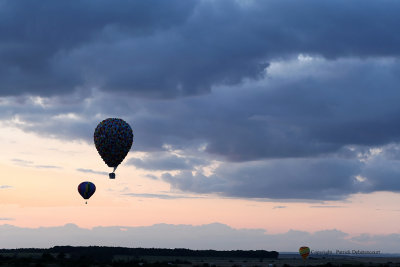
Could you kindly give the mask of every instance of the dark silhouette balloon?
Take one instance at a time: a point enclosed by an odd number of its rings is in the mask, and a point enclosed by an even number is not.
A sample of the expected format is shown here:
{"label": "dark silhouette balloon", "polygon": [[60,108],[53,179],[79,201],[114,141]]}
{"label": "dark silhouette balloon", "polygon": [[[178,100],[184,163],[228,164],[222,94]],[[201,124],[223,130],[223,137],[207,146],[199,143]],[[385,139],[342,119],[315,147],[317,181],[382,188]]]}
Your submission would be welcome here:
{"label": "dark silhouette balloon", "polygon": [[108,118],[99,123],[96,128],[94,134],[94,142],[97,150],[104,162],[110,167],[114,168],[113,172],[109,174],[111,179],[115,178],[114,172],[118,166],[124,159],[128,153],[132,146],[133,140],[133,132],[131,128],[128,123],[121,119],[117,118]]}
{"label": "dark silhouette balloon", "polygon": [[[93,183],[86,181],[79,184],[78,189],[79,194],[86,200],[88,199],[95,193],[96,189],[95,185]],[[87,205],[87,200],[86,202]]]}

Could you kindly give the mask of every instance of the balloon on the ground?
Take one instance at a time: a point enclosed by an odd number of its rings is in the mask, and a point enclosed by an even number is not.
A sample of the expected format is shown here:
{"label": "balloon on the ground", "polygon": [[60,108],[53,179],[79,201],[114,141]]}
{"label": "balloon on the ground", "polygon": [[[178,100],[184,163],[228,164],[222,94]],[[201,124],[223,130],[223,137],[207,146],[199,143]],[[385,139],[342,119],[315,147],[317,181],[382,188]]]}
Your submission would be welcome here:
{"label": "balloon on the ground", "polygon": [[117,118],[109,118],[100,122],[97,126],[94,133],[94,142],[97,150],[104,162],[110,167],[114,168],[113,173],[110,173],[110,178],[115,178],[114,172],[117,167],[124,159],[128,153],[132,146],[133,140],[133,132],[131,127],[124,120]]}
{"label": "balloon on the ground", "polygon": [[88,199],[94,194],[96,190],[96,186],[92,183],[88,181],[86,181],[81,183],[80,183],[78,187],[78,191],[81,196],[85,199],[87,200]]}
{"label": "balloon on the ground", "polygon": [[299,252],[301,256],[304,260],[309,256],[310,252],[310,248],[305,246],[303,246],[299,248]]}

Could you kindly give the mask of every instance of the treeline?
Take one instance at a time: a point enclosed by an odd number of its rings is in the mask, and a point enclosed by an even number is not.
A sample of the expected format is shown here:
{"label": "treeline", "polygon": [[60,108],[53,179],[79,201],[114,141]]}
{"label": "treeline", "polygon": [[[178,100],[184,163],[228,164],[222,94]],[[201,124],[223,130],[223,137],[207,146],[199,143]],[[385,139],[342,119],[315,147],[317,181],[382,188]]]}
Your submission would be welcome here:
{"label": "treeline", "polygon": [[150,256],[179,257],[196,257],[213,258],[217,257],[226,258],[254,258],[265,259],[269,258],[278,259],[279,253],[275,251],[255,250],[230,250],[226,251],[210,250],[193,250],[181,248],[172,249],[150,248],[134,248],[116,247],[94,246],[85,247],[63,246],[56,246],[48,249],[37,249],[33,248],[19,249],[0,249],[0,253],[45,253],[70,255],[71,258],[79,258],[83,256],[87,257],[91,257],[99,259],[110,259],[117,255],[126,255],[135,257]]}
{"label": "treeline", "polygon": [[49,249],[49,253],[67,253],[69,254],[82,253],[86,255],[95,254],[124,255],[137,256],[137,257],[144,256],[156,256],[179,257],[213,257],[246,258],[276,258],[280,255],[277,251],[254,250],[232,250],[228,251],[208,250],[193,250],[181,248],[170,249],[152,248],[136,248],[114,247],[101,247],[97,246],[83,247],[61,246],[57,246]]}

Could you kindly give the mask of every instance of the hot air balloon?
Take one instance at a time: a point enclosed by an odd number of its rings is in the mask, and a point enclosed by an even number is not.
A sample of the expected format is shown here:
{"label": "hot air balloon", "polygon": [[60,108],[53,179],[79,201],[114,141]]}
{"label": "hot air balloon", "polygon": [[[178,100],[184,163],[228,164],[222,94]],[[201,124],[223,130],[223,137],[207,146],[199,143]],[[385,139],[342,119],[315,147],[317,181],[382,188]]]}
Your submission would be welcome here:
{"label": "hot air balloon", "polygon": [[308,257],[310,253],[310,248],[306,246],[303,246],[299,248],[299,252],[301,256],[305,261],[307,257]]}
{"label": "hot air balloon", "polygon": [[[86,181],[81,183],[80,183],[78,187],[78,191],[81,196],[86,200],[90,198],[95,192],[96,188],[94,184],[90,182]],[[87,200],[86,202],[87,205]]]}
{"label": "hot air balloon", "polygon": [[97,126],[94,133],[94,142],[97,150],[104,162],[110,167],[114,168],[112,173],[109,174],[110,179],[115,179],[115,171],[118,166],[124,159],[128,153],[132,146],[133,140],[133,132],[131,128],[128,123],[121,119],[117,118],[109,118],[100,122]]}

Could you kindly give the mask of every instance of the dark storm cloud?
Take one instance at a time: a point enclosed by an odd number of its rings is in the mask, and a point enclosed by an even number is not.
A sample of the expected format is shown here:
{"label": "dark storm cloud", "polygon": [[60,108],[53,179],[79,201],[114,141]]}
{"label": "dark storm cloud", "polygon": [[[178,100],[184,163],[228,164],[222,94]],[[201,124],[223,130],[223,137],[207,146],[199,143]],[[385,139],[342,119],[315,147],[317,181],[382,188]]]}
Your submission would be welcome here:
{"label": "dark storm cloud", "polygon": [[[400,96],[397,86],[400,82],[399,61],[371,60],[339,60],[332,62],[318,59],[308,64],[296,60],[281,64],[284,73],[276,73],[278,62],[271,67],[271,77],[260,83],[248,83],[240,87],[216,88],[211,94],[193,98],[178,99],[174,101],[147,101],[145,105],[138,103],[137,113],[131,117],[135,124],[138,142],[135,148],[139,150],[159,150],[165,143],[181,148],[205,144],[208,153],[222,156],[231,161],[244,161],[265,158],[307,157],[332,153],[338,153],[347,158],[355,158],[371,146],[378,146],[399,141],[400,131],[399,122],[400,114],[397,108]],[[136,108],[136,102],[131,105]]]}
{"label": "dark storm cloud", "polygon": [[[399,92],[396,88],[400,81],[398,74],[399,66],[398,61],[384,63],[369,61],[345,61],[327,62],[316,62],[309,66],[300,64],[296,67],[287,66],[283,71],[293,71],[293,74],[287,72],[278,79],[271,75],[271,80],[266,80],[265,85],[253,90],[249,95],[247,90],[239,92],[230,98],[228,104],[221,107],[227,110],[213,121],[220,119],[219,123],[205,128],[209,129],[214,138],[210,138],[207,151],[218,154],[229,155],[230,160],[240,160],[256,159],[260,157],[301,157],[340,151],[344,152],[345,145],[376,146],[399,141],[400,131],[398,120],[400,114],[396,106],[400,98]],[[223,100],[221,95],[221,99],[215,100],[215,108]]]}
{"label": "dark storm cloud", "polygon": [[[233,161],[256,160],[262,158],[305,157],[341,151],[345,145],[356,144],[361,146],[380,145],[398,141],[400,134],[397,105],[400,97],[396,86],[399,82],[400,67],[398,61],[370,60],[336,60],[319,62],[311,66],[288,68],[286,76],[278,78],[271,74],[262,85],[246,84],[243,89],[230,87],[198,98],[180,99],[173,101],[139,100],[123,96],[84,91],[81,87],[74,96],[48,98],[50,107],[43,108],[39,105],[27,111],[28,98],[15,99],[26,103],[4,108],[3,116],[9,117],[17,114],[25,121],[34,123],[19,126],[25,130],[65,138],[84,139],[92,143],[92,131],[101,119],[114,114],[134,123],[135,141],[133,149],[145,151],[159,151],[166,142],[178,148],[207,144],[206,151]],[[244,62],[249,56],[260,61],[264,54],[281,59],[288,53],[294,55],[312,48],[329,58],[352,56],[384,55],[382,48],[394,42],[392,35],[382,36],[380,46],[374,46],[374,42],[361,42],[367,33],[372,41],[387,32],[380,29],[390,29],[397,21],[391,12],[398,2],[388,0],[385,5],[367,0],[360,10],[356,2],[339,1],[334,4],[311,1],[307,5],[289,1],[241,3],[231,1],[175,2],[167,3],[153,1],[151,7],[125,2],[110,6],[103,2],[79,1],[67,4],[52,0],[33,7],[20,22],[16,20],[29,5],[2,0],[2,8],[5,22],[9,24],[4,39],[25,42],[40,40],[41,45],[53,35],[52,44],[56,49],[63,44],[64,55],[60,60],[69,61],[67,65],[78,69],[94,61],[87,58],[90,53],[98,62],[89,71],[110,67],[106,73],[94,74],[103,84],[112,81],[108,74],[120,76],[119,82],[135,77],[135,69],[139,65],[144,68],[140,74],[150,75],[153,82],[161,76],[151,68],[161,66],[157,60],[167,60],[169,66],[164,71],[174,71],[180,60],[188,60],[184,71],[178,71],[179,75],[166,74],[173,83],[197,67],[198,60],[205,60],[204,69],[215,74],[209,76],[198,70],[188,76],[213,85],[205,80],[214,75],[226,78],[214,78],[217,85],[231,80],[209,65],[224,62],[221,71],[234,66],[246,69]],[[183,51],[195,49],[185,57],[167,58],[156,53],[168,53],[168,49]],[[34,38],[32,33],[26,35],[19,33],[28,31],[24,22],[37,21],[37,29],[44,29]],[[155,86],[155,95],[177,95],[173,86]],[[71,112],[84,118],[75,120],[56,116]],[[58,39],[57,25],[64,25],[66,37]],[[121,60],[106,59],[115,55],[103,47],[115,48]],[[145,59],[138,65],[133,58],[138,52]],[[164,45],[174,38],[184,38],[176,44]],[[163,6],[168,13],[158,14],[157,5]],[[104,40],[104,35],[116,32],[115,38]],[[142,16],[128,16],[125,10],[136,12]],[[132,87],[128,90],[144,90],[147,86]],[[51,10],[53,17],[38,16]],[[395,46],[385,49],[397,55]],[[359,22],[357,30],[350,20]],[[156,60],[146,65],[149,56]],[[144,50],[153,46],[153,50],[147,54]],[[236,73],[234,77],[251,77]],[[83,14],[91,15],[81,22]],[[52,116],[43,121],[43,114]],[[317,46],[328,41],[330,45]],[[117,87],[105,86],[111,91]],[[17,57],[18,53],[5,53]],[[55,16],[62,9],[63,15]],[[374,19],[381,21],[376,26]],[[44,23],[46,17],[51,23]],[[132,51],[121,52],[124,48]],[[57,94],[53,86],[53,94]]]}
{"label": "dark storm cloud", "polygon": [[[393,59],[340,59],[333,61],[316,58],[307,62],[292,60],[271,64],[269,77],[259,82],[250,81],[239,86],[218,86],[209,94],[193,97],[174,99],[140,99],[99,92],[75,102],[73,97],[64,99],[55,97],[43,101],[49,105],[42,107],[29,98],[22,98],[21,104],[15,99],[4,104],[0,109],[15,113],[24,123],[14,124],[20,128],[47,136],[71,139],[83,139],[92,144],[94,128],[102,119],[115,116],[123,118],[132,126],[135,136],[133,150],[148,152],[146,157],[136,158],[126,162],[148,170],[185,170],[189,172],[165,179],[177,188],[184,191],[202,193],[216,193],[223,196],[256,198],[332,200],[345,198],[353,193],[386,190],[397,192],[400,188],[400,184],[395,178],[399,171],[396,166],[400,149],[396,143],[399,138],[399,110],[400,94],[397,89],[399,62]],[[205,166],[213,160],[237,162],[238,175],[219,169],[212,180],[198,174],[194,177],[189,173],[196,166]],[[279,177],[281,190],[270,191],[270,177]],[[310,186],[298,187],[295,193],[290,182],[294,179],[303,180]],[[282,169],[295,171],[302,170],[295,176],[274,166],[277,158],[282,159]],[[384,160],[379,161],[372,151],[374,147],[381,149]],[[330,166],[328,175],[320,168],[315,167],[322,162]],[[183,151],[182,158],[168,153],[176,149]],[[353,183],[357,175],[365,177],[366,181]],[[322,161],[307,170],[301,168],[317,161]],[[240,179],[239,175],[252,175],[252,179]]]}
{"label": "dark storm cloud", "polygon": [[212,86],[220,84],[237,84],[245,78],[261,78],[269,62],[301,53],[315,54],[331,59],[342,57],[397,56],[400,51],[400,41],[393,33],[400,27],[400,21],[395,11],[400,8],[398,1],[344,1],[324,2],[313,0],[306,3],[288,0],[282,1],[179,1],[175,0],[167,1],[152,0],[143,2],[117,0],[112,2],[84,0],[68,2],[45,0],[38,3],[31,0],[18,1],[0,0],[0,94],[5,95],[31,94],[36,95],[58,95],[82,88],[98,87],[113,92],[117,91],[151,97],[169,97],[209,92]]}
{"label": "dark storm cloud", "polygon": [[[101,63],[97,60],[83,66],[73,58],[73,54],[83,46],[89,49],[85,52],[95,51],[97,46],[107,46],[111,42],[111,47],[107,50],[115,55],[107,60],[105,71],[114,70],[116,65],[120,73],[124,73],[124,66],[118,63],[118,46],[126,40],[151,36],[159,31],[165,31],[184,22],[192,12],[194,5],[194,1],[147,1],[143,3],[132,1],[118,1],[114,2],[85,0],[69,2],[45,0],[40,3],[29,0],[19,2],[3,0],[0,3],[0,13],[1,21],[0,32],[1,36],[0,55],[0,75],[2,82],[0,86],[0,92],[4,95],[12,95],[25,93],[43,95],[55,95],[71,91],[77,87],[84,85],[91,74],[88,70]],[[106,56],[97,51],[98,55],[88,54],[97,58]],[[104,73],[95,72],[94,76],[101,77]],[[146,51],[139,51],[140,54]]]}
{"label": "dark storm cloud", "polygon": [[[7,96],[0,99],[0,117],[4,123],[44,137],[85,141],[93,145],[93,131],[100,121],[109,117],[121,117],[132,126],[135,137],[132,150],[146,152],[148,157],[127,159],[126,163],[148,170],[184,170],[176,176],[165,174],[163,179],[179,190],[201,193],[216,193],[227,197],[324,200],[344,199],[352,193],[385,190],[399,192],[400,184],[396,179],[400,171],[396,166],[400,153],[397,144],[400,140],[400,90],[399,38],[394,34],[400,25],[396,11],[400,6],[399,1],[344,1],[326,2],[315,0],[305,2],[289,1],[149,1],[145,3],[122,1],[113,2],[81,0],[67,3],[47,0],[41,2],[0,0],[0,95]],[[210,178],[197,170],[216,160],[222,164]],[[384,161],[372,153],[370,148],[382,148]],[[14,161],[32,167],[34,162]],[[183,151],[179,158],[170,151]]]}
{"label": "dark storm cloud", "polygon": [[[105,119],[104,117],[98,118],[99,114],[102,109],[107,109],[107,105],[102,103],[86,104],[91,101],[90,95],[82,94],[78,93],[62,97],[34,97],[30,96],[6,97],[0,99],[0,117],[5,125],[19,128],[27,132],[33,132],[43,137],[64,139],[71,140],[84,140],[89,143],[93,144],[93,133],[98,123]],[[109,99],[103,99],[106,104]]]}
{"label": "dark storm cloud", "polygon": [[[300,198],[325,200],[342,199],[353,193],[386,190],[398,192],[400,186],[395,177],[400,171],[396,166],[400,149],[396,143],[400,135],[398,126],[400,94],[396,87],[400,80],[396,74],[400,63],[396,60],[373,59],[363,60],[337,60],[333,62],[316,58],[308,63],[296,60],[271,64],[270,77],[262,81],[245,83],[241,86],[217,87],[209,94],[195,97],[165,100],[161,99],[138,99],[103,93],[96,94],[77,102],[71,100],[56,98],[45,108],[35,105],[29,99],[21,104],[7,103],[1,109],[14,111],[24,123],[16,125],[22,129],[60,138],[83,139],[92,144],[94,127],[103,119],[117,114],[131,124],[135,136],[133,150],[152,152],[141,158],[133,158],[126,163],[150,170],[169,170],[174,169],[191,171],[195,166],[207,164],[214,160],[238,162],[237,175],[219,168],[214,179],[208,179],[199,174],[193,177],[189,172],[165,180],[183,191],[203,193],[217,193],[224,196],[257,198],[296,199]],[[294,178],[308,183],[294,192],[291,182]],[[375,147],[382,149],[383,160],[369,160],[375,157],[371,151]],[[171,154],[165,145],[184,151],[181,157]],[[271,191],[273,177],[278,177],[280,190]],[[331,168],[328,176],[322,168],[316,168],[322,162]],[[353,184],[356,174],[368,179],[364,182]],[[282,166],[273,168],[276,158],[282,159]],[[281,170],[300,170],[296,176]],[[240,175],[251,175],[252,179],[240,179]],[[302,169],[303,164],[312,168]],[[259,160],[257,165],[251,160]]]}
{"label": "dark storm cloud", "polygon": [[[189,171],[183,171],[174,175],[163,173],[162,179],[171,184],[172,188],[187,192],[200,193],[204,194],[215,193],[222,196],[244,198],[281,199],[288,200],[292,199],[305,200],[343,200],[356,193],[367,193],[384,191],[395,192],[400,192],[400,183],[398,178],[400,174],[400,160],[391,158],[393,151],[400,149],[392,144],[388,146],[391,152],[386,154],[386,147],[371,150],[371,152],[354,159],[335,157],[278,159],[274,160],[264,160],[253,162],[233,163],[222,163],[212,174],[207,176],[199,172],[194,175]],[[325,206],[318,205],[310,208],[344,208],[337,205]]]}
{"label": "dark storm cloud", "polygon": [[400,183],[398,178],[400,175],[400,160],[392,160],[388,159],[383,156],[378,156],[370,160],[370,162],[366,165],[361,174],[362,177],[366,179],[365,182],[369,184],[371,189],[372,187],[376,191],[385,191],[400,192]]}
{"label": "dark storm cloud", "polygon": [[385,160],[392,161],[400,160],[400,146],[396,144],[388,144],[381,149],[381,153],[380,154]]}
{"label": "dark storm cloud", "polygon": [[217,168],[214,173],[208,177],[200,173],[193,176],[191,172],[183,171],[176,175],[165,174],[161,177],[170,184],[173,188],[181,190],[185,192],[206,193],[217,193],[228,197],[251,198],[291,199],[332,200],[337,200],[345,198],[350,194],[362,191],[363,187],[358,185],[355,176],[360,172],[361,166],[360,162],[337,159],[287,159],[285,160],[275,160],[256,162],[249,162],[241,164],[235,163],[230,163],[224,164]]}

